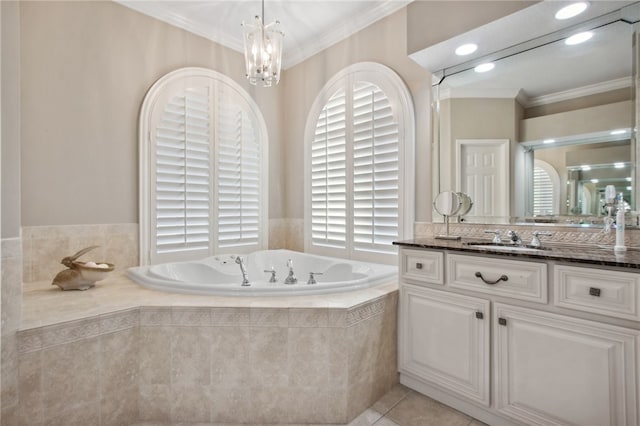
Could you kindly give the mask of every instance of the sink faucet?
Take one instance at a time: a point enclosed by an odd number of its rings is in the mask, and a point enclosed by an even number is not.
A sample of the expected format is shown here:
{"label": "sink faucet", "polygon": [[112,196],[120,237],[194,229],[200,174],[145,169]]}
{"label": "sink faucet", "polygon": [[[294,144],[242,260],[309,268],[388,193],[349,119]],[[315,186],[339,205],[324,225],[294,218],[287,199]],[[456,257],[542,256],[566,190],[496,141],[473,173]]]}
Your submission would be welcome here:
{"label": "sink faucet", "polygon": [[242,286],[250,286],[250,284],[247,275],[244,263],[244,260],[241,256],[237,256],[235,260],[235,264],[236,263],[240,266],[241,272],[243,277]]}
{"label": "sink faucet", "polygon": [[287,262],[287,267],[289,268],[289,272],[287,277],[285,278],[284,283],[289,285],[296,284],[298,280],[297,279],[294,273],[293,268],[293,263],[292,259],[288,259]]}
{"label": "sink faucet", "polygon": [[553,234],[548,232],[534,231],[530,246],[534,247],[538,247],[542,246],[540,241],[539,236],[552,236]]}
{"label": "sink faucet", "polygon": [[522,245],[522,241],[521,238],[516,231],[513,231],[511,230],[507,232],[507,234],[511,241],[514,245],[520,246]]}

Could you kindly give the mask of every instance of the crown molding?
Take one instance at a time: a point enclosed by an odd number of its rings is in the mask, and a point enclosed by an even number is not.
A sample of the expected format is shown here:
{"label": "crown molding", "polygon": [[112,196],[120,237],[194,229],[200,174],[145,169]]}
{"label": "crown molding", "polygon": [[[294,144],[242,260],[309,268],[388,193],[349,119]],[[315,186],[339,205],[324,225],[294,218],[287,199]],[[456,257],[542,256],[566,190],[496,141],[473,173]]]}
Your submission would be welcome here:
{"label": "crown molding", "polygon": [[568,90],[531,98],[524,98],[522,104],[526,108],[564,101],[577,98],[629,87],[632,87],[632,78],[631,76],[590,85]]}
{"label": "crown molding", "polygon": [[331,28],[330,31],[316,37],[313,41],[305,43],[305,47],[299,47],[289,52],[284,52],[283,63],[283,69],[291,68],[327,48],[349,37],[383,18],[392,14],[401,9],[414,0],[392,0],[380,3],[363,14],[353,17],[337,26]]}
{"label": "crown molding", "polygon": [[505,99],[521,99],[521,89],[510,89],[506,88],[502,89],[491,89],[469,88],[446,88],[440,90],[440,100],[451,98],[482,98]]}
{"label": "crown molding", "polygon": [[[283,69],[291,68],[323,50],[343,40],[368,26],[393,13],[403,8],[414,0],[386,0],[369,9],[365,13],[349,18],[348,20],[330,27],[329,30],[303,43],[303,47],[287,48],[283,53],[282,64]],[[162,5],[162,1],[155,2],[130,0],[114,0],[115,2],[131,9],[210,40],[231,49],[242,53],[244,48],[242,37],[234,37],[216,30],[214,26],[206,28],[192,20],[167,11]]]}

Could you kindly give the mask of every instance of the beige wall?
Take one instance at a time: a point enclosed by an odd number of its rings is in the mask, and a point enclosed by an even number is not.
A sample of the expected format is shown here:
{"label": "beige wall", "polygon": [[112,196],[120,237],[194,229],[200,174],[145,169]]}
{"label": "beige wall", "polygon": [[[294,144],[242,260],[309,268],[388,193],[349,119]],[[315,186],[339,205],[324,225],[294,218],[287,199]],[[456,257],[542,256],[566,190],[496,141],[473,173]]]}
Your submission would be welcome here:
{"label": "beige wall", "polygon": [[2,123],[1,134],[2,140],[1,151],[2,165],[1,183],[2,199],[2,238],[12,238],[20,236],[20,44],[20,17],[18,2],[2,1],[0,5],[2,9],[1,44],[2,59],[1,63],[2,93],[1,99]]}
{"label": "beige wall", "polygon": [[537,1],[484,1],[480,0],[462,1],[449,1],[417,0],[408,5],[407,22],[408,22],[407,53],[413,53],[500,18],[537,3]]}
{"label": "beige wall", "polygon": [[304,175],[304,131],[310,108],[315,98],[326,82],[339,71],[352,64],[364,61],[373,61],[381,63],[393,69],[404,80],[412,94],[416,115],[416,220],[429,220],[431,196],[430,179],[431,168],[430,143],[430,97],[431,75],[406,56],[406,9],[403,9],[290,69],[284,73],[282,83],[286,100],[283,111],[288,124],[284,127],[286,146],[284,171],[287,177],[285,184],[286,211],[289,218],[302,218],[304,214],[304,188],[302,182]]}
{"label": "beige wall", "polygon": [[199,66],[213,69],[231,77],[248,90],[260,106],[269,129],[273,199],[270,208],[270,217],[281,217],[282,213],[279,191],[280,157],[279,88],[269,89],[250,87],[244,78],[244,60],[241,54],[112,2],[25,2],[21,2],[22,74],[22,226],[112,223],[133,223],[138,221],[138,117],[140,105],[147,90],[159,77],[180,67]]}
{"label": "beige wall", "polygon": [[517,139],[517,124],[519,120],[520,108],[515,99],[461,98],[441,100],[440,127],[441,142],[440,149],[440,164],[442,165],[440,173],[440,190],[445,191],[457,190],[456,177],[455,141],[459,139],[507,139],[511,141],[511,153],[513,153]]}
{"label": "beige wall", "polygon": [[[418,2],[388,17],[284,72],[281,84],[275,88],[255,88],[244,81],[243,55],[112,2],[102,1],[52,2],[20,2],[21,71],[21,145],[20,176],[13,196],[21,195],[21,213],[15,198],[11,201],[24,226],[138,223],[138,184],[137,127],[139,108],[146,91],[159,77],[179,67],[202,66],[219,71],[233,78],[253,95],[265,116],[270,135],[270,219],[287,218],[297,220],[303,218],[303,179],[304,128],[310,107],[317,93],[331,77],[346,66],[363,61],[376,61],[391,67],[403,78],[412,93],[416,114],[416,221],[431,220],[431,141],[430,128],[431,76],[407,57],[407,33],[416,49],[427,47],[426,43],[444,39],[489,19],[508,14],[524,6],[521,2],[494,2],[473,7],[486,12],[474,14],[474,19],[451,18],[461,5],[454,2]],[[428,33],[433,39],[415,38]],[[435,21],[445,24],[429,27]]]}

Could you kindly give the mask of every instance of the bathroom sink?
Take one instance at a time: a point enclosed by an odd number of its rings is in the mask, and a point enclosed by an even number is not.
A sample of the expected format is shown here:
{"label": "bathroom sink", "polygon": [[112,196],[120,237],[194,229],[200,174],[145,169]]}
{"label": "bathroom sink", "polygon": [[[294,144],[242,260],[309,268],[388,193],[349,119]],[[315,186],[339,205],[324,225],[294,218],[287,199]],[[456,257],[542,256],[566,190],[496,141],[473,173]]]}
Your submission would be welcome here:
{"label": "bathroom sink", "polygon": [[547,251],[551,250],[550,248],[541,246],[539,247],[522,245],[524,246],[518,246],[507,244],[501,244],[482,242],[472,242],[470,243],[466,243],[466,245],[479,249],[506,252],[516,252],[533,253]]}

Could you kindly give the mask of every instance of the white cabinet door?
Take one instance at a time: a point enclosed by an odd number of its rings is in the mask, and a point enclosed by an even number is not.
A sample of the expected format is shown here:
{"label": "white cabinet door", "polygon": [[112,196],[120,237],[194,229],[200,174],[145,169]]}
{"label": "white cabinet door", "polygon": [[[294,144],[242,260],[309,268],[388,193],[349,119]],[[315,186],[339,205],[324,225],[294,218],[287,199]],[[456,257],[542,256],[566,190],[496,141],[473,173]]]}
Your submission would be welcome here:
{"label": "white cabinet door", "polygon": [[495,349],[494,356],[495,367],[494,400],[498,411],[529,424],[552,425],[577,425],[610,426],[637,425],[637,390],[638,374],[635,366],[640,331],[521,308],[495,303],[493,316]]}
{"label": "white cabinet door", "polygon": [[490,402],[489,381],[489,301],[410,285],[402,285],[400,295],[399,363],[401,373],[408,373],[430,383],[487,406]]}

